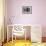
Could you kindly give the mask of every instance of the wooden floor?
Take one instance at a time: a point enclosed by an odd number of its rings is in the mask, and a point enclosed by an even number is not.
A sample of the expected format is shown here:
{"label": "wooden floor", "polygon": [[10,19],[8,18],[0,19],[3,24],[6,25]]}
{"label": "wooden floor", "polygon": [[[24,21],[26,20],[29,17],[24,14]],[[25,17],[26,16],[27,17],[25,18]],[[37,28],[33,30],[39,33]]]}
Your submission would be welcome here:
{"label": "wooden floor", "polygon": [[46,37],[42,37],[42,41],[43,43],[38,44],[40,43],[31,43],[31,41],[26,40],[28,41],[20,40],[16,40],[15,42],[15,39],[12,43],[12,41],[7,42],[9,43],[4,42],[6,43],[2,46],[46,46]]}
{"label": "wooden floor", "polygon": [[31,46],[31,42],[29,41],[20,40],[16,40],[16,41],[11,42],[13,41],[11,41],[7,43],[6,43],[2,46]]}
{"label": "wooden floor", "polygon": [[12,41],[14,42],[10,41],[9,42],[4,44],[3,46],[46,46],[46,43],[31,43],[30,41],[18,40],[14,41],[16,40]]}

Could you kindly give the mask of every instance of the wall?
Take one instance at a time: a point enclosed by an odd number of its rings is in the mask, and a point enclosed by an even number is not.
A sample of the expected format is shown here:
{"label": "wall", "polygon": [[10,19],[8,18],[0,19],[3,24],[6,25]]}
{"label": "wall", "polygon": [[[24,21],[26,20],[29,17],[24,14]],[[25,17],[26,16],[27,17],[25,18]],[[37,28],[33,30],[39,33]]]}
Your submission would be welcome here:
{"label": "wall", "polygon": [[[46,37],[46,20],[45,22],[46,18],[46,0],[7,0],[7,9],[8,7],[7,12],[7,22],[8,20],[7,24],[40,24],[42,27],[43,37]],[[24,6],[28,6],[26,5],[31,6],[32,6],[32,14],[22,14],[22,7]],[[9,18],[10,18],[10,19],[9,20]]]}
{"label": "wall", "polygon": [[34,16],[33,21],[34,24],[41,24],[42,25],[42,29],[43,37],[46,37],[46,0],[32,0],[32,4],[33,8],[32,6],[33,10],[32,14],[33,13],[32,15]]}

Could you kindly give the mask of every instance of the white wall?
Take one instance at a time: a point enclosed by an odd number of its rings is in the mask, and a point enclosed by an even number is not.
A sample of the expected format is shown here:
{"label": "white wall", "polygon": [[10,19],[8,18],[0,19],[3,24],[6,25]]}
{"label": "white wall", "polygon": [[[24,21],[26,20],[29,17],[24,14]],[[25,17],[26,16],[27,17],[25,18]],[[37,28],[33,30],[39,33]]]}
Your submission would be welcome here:
{"label": "white wall", "polygon": [[[11,24],[9,18],[8,17],[12,18],[11,21],[12,19],[12,23],[17,24],[38,24],[42,25],[43,35],[43,37],[46,36],[46,32],[45,34],[46,30],[46,0],[7,0],[7,7],[8,9],[7,10],[8,14],[7,12],[8,18],[7,16],[8,20],[8,24]],[[32,6],[32,14],[22,14],[22,7],[25,6]],[[14,17],[14,21],[13,19]]]}

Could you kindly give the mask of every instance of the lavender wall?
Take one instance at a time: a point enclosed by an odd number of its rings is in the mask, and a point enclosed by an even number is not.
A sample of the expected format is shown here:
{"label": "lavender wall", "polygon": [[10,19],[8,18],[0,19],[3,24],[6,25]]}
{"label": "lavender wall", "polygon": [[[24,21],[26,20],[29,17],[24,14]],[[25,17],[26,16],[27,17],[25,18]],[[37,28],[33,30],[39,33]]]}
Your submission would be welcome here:
{"label": "lavender wall", "polygon": [[[7,14],[8,18],[7,16],[8,22],[8,24],[12,24],[10,23],[15,24],[38,24],[42,25],[43,37],[46,36],[46,0],[7,0]],[[32,14],[22,14],[22,7],[25,6],[32,6]],[[9,20],[10,17],[11,20]]]}
{"label": "lavender wall", "polygon": [[33,13],[32,11],[33,14],[32,14],[34,18],[33,17],[33,22],[36,24],[41,24],[42,25],[43,37],[46,36],[46,0],[32,0],[32,4],[33,8],[32,6]]}

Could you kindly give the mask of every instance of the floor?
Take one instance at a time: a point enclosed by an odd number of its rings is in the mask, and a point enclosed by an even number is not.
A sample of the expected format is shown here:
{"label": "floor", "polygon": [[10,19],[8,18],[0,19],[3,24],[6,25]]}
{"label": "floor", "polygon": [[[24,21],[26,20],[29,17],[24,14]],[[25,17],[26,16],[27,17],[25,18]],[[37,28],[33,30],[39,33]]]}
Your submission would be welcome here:
{"label": "floor", "polygon": [[16,40],[12,41],[14,42],[11,41],[7,43],[6,43],[2,46],[46,46],[46,43],[31,43],[30,41],[18,40],[14,41]]}
{"label": "floor", "polygon": [[16,40],[16,41],[11,42],[13,41],[11,41],[3,45],[6,46],[29,46],[27,45],[31,46],[31,42],[29,41],[20,40]]}

